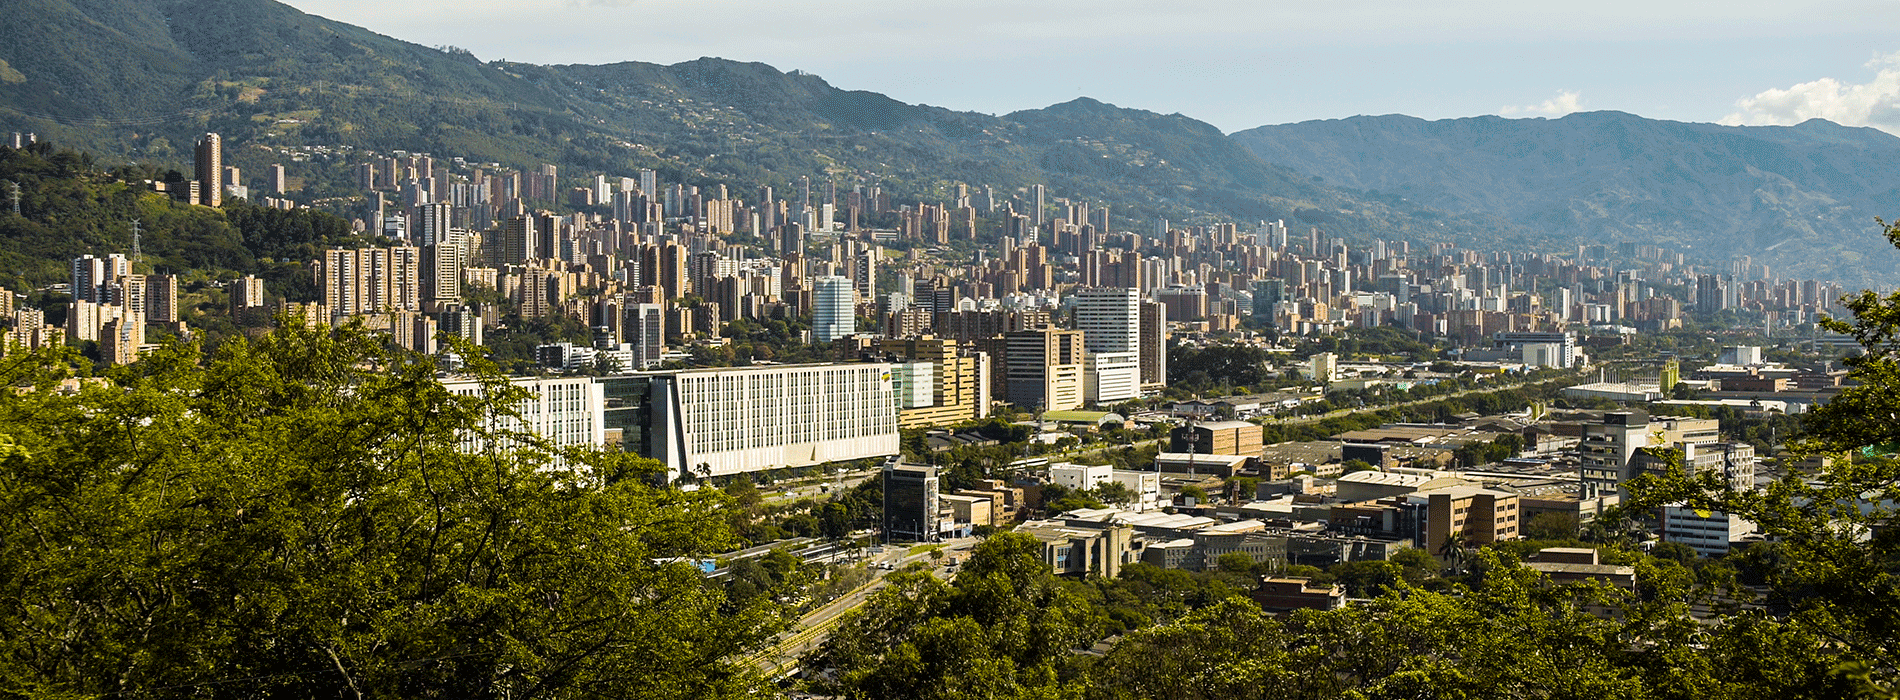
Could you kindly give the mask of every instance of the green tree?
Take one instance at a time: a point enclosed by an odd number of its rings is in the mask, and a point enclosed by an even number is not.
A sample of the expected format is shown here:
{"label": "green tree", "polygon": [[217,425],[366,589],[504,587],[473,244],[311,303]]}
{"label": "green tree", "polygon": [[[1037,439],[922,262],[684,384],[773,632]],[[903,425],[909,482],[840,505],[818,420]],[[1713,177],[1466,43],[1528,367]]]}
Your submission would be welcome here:
{"label": "green tree", "polygon": [[808,667],[837,669],[834,676],[818,683],[822,691],[854,698],[997,698],[1074,697],[1080,681],[1066,671],[1073,660],[1072,649],[1094,642],[1109,624],[1107,617],[1087,604],[1054,576],[1042,558],[1042,543],[1024,534],[1002,533],[980,544],[953,583],[947,585],[923,572],[904,572],[890,577],[892,583],[840,623],[838,632],[806,661]]}
{"label": "green tree", "polygon": [[[1892,510],[1880,505],[1900,497],[1900,462],[1892,458],[1892,446],[1900,444],[1900,403],[1900,292],[1885,295],[1865,291],[1842,299],[1854,320],[1827,318],[1820,323],[1827,330],[1851,335],[1864,348],[1863,354],[1845,359],[1851,385],[1804,416],[1805,434],[1791,445],[1796,454],[1827,454],[1834,458],[1828,467],[1809,474],[1792,470],[1782,479],[1760,490],[1734,491],[1715,473],[1688,475],[1678,468],[1634,481],[1626,509],[1635,513],[1673,502],[1754,521],[1773,543],[1772,557],[1748,566],[1771,587],[1771,600],[1787,607],[1790,630],[1768,628],[1768,633],[1810,635],[1827,639],[1835,657],[1813,653],[1783,657],[1793,673],[1812,677],[1814,670],[1846,661],[1864,691],[1891,686],[1900,673],[1900,539],[1888,525]],[[1888,242],[1900,247],[1900,227],[1882,222]]]}
{"label": "green tree", "polygon": [[1530,517],[1525,523],[1524,532],[1525,537],[1534,540],[1556,541],[1576,539],[1580,522],[1575,514],[1552,512],[1542,512]]}
{"label": "green tree", "polygon": [[738,540],[714,512],[723,498],[711,490],[690,493],[647,485],[657,466],[622,453],[555,448],[505,426],[523,392],[480,365],[473,369],[481,391],[465,396],[444,388],[427,358],[401,354],[362,329],[307,328],[291,323],[258,340],[228,339],[208,358],[192,347],[171,346],[64,393],[57,382],[83,374],[69,352],[16,353],[1,360],[0,433],[13,445],[0,459],[0,583],[9,604],[0,613],[0,693],[23,696],[97,696],[139,691],[204,696],[729,697],[758,689],[736,660],[780,627],[781,609],[768,601],[733,606],[687,562]]}

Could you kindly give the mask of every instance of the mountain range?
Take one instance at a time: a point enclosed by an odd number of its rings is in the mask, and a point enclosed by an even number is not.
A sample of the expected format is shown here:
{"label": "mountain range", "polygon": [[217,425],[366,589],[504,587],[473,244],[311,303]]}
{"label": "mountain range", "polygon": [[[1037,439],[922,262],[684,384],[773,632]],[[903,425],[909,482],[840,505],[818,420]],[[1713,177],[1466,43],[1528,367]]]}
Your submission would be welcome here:
{"label": "mountain range", "polygon": [[1484,117],[1431,121],[1395,115],[1265,126],[1232,135],[1263,160],[1296,165],[1300,171],[1344,187],[1389,193],[1451,212],[1491,214],[1525,227],[1560,233],[1581,243],[1636,242],[1676,247],[1714,261],[1745,256],[1788,274],[1854,280],[1875,263],[1887,268],[1900,261],[1882,240],[1874,217],[1900,215],[1900,138],[1872,128],[1852,128],[1817,119],[1793,126],[1740,127],[1653,120],[1619,112],[1589,112],[1549,120]]}
{"label": "mountain range", "polygon": [[[1349,239],[1448,241],[1479,249],[1574,252],[1579,245],[1633,241],[1666,245],[1714,262],[1746,254],[1784,274],[1816,275],[1853,282],[1886,280],[1900,267],[1871,222],[1900,186],[1899,138],[1815,121],[1795,127],[1729,127],[1656,121],[1619,113],[1580,114],[1556,120],[1483,118],[1437,121],[1391,116],[1267,126],[1231,135],[1189,117],[1120,108],[1087,98],[998,116],[904,103],[873,92],[840,89],[813,75],[711,57],[677,64],[539,65],[481,60],[456,47],[428,48],[308,14],[270,0],[24,0],[0,27],[0,130],[28,132],[115,159],[188,167],[190,141],[206,130],[223,134],[229,162],[258,169],[302,148],[354,149],[423,152],[525,168],[551,162],[567,173],[623,175],[651,167],[673,183],[788,186],[801,176],[883,186],[898,201],[944,201],[956,183],[993,186],[1003,195],[1045,183],[1053,196],[1108,204],[1119,228],[1145,231],[1160,217],[1177,222],[1283,220]],[[320,176],[307,189],[324,194]]]}

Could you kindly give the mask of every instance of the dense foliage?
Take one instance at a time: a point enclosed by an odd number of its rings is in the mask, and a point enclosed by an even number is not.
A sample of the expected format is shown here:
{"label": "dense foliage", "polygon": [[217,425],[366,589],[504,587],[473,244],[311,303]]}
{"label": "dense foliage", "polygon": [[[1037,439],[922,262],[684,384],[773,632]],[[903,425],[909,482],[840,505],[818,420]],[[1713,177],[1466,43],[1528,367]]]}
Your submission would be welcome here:
{"label": "dense foliage", "polygon": [[20,292],[69,279],[69,260],[85,255],[132,254],[134,221],[143,232],[140,242],[145,262],[137,271],[214,277],[257,273],[279,296],[290,291],[303,298],[312,291],[304,265],[326,247],[362,245],[347,221],[322,211],[270,209],[231,199],[221,209],[186,204],[153,190],[149,182],[179,175],[131,165],[109,172],[98,169],[91,154],[53,147],[43,142],[19,150],[0,146],[0,179],[20,185],[20,215],[12,215],[11,185],[0,183],[0,269],[0,284]]}
{"label": "dense foliage", "polygon": [[[813,689],[850,698],[1065,698],[1210,700],[1236,698],[1841,698],[1852,692],[1852,680],[1832,675],[1826,638],[1797,623],[1744,612],[1707,627],[1688,618],[1689,605],[1721,590],[1722,578],[1698,575],[1672,560],[1628,554],[1646,583],[1633,593],[1595,584],[1558,585],[1518,563],[1519,546],[1480,551],[1450,570],[1419,550],[1407,550],[1392,560],[1344,563],[1328,571],[1287,571],[1342,585],[1370,602],[1330,611],[1304,610],[1285,616],[1268,615],[1246,595],[1265,570],[1242,555],[1223,556],[1217,571],[1192,573],[1134,564],[1112,579],[1063,580],[1048,573],[1039,542],[1024,535],[1000,535],[980,545],[964,572],[948,585],[922,573],[902,575],[850,619],[829,644],[806,660],[818,676]],[[1099,641],[1110,645],[1104,657],[1084,652]]]}
{"label": "dense foliage", "polygon": [[723,519],[707,516],[722,504],[715,490],[687,493],[647,485],[653,464],[616,452],[550,449],[533,437],[510,432],[506,416],[521,393],[493,375],[480,375],[480,393],[450,393],[426,359],[390,352],[369,333],[288,326],[256,340],[231,339],[210,357],[177,345],[102,377],[80,377],[70,354],[18,353],[1,361],[0,420],[0,622],[0,697],[70,697],[144,693],[201,697],[418,696],[455,697],[719,697],[749,691],[752,678],[728,660],[762,642],[780,624],[780,607],[764,596],[736,605],[688,564],[665,562],[737,543]]}

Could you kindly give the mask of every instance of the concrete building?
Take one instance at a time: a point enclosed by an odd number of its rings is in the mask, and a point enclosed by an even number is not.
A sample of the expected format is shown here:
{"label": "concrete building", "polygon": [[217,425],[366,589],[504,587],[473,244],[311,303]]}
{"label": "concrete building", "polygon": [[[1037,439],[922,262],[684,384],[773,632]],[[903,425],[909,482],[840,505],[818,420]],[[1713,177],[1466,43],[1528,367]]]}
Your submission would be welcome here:
{"label": "concrete building", "polygon": [[622,342],[632,350],[632,368],[644,370],[660,363],[665,351],[665,305],[656,303],[627,303],[620,308]]}
{"label": "concrete building", "polygon": [[1076,328],[1084,334],[1084,345],[1089,353],[1138,353],[1140,340],[1140,302],[1138,290],[1131,288],[1087,288],[1075,292],[1075,310]]}
{"label": "concrete building", "polygon": [[992,497],[961,494],[941,494],[938,499],[955,523],[968,525],[974,527],[996,525],[995,504]]}
{"label": "concrete building", "polygon": [[1499,332],[1494,337],[1494,344],[1499,349],[1514,352],[1524,363],[1542,367],[1572,368],[1577,365],[1576,338],[1569,333],[1549,332]]}
{"label": "concrete building", "polygon": [[1258,456],[1263,446],[1263,426],[1244,421],[1216,421],[1176,427],[1170,433],[1169,452],[1214,455],[1229,455]]}
{"label": "concrete building", "polygon": [[1167,345],[1169,338],[1166,304],[1154,301],[1143,301],[1140,306],[1140,347],[1139,354],[1141,383],[1144,392],[1158,391],[1166,386],[1168,373]]}
{"label": "concrete building", "polygon": [[1601,564],[1598,550],[1591,548],[1549,548],[1538,551],[1524,566],[1543,573],[1555,584],[1564,584],[1599,581],[1628,590],[1634,590],[1636,582],[1635,568],[1631,566]]}
{"label": "concrete building", "polygon": [[1593,399],[1606,399],[1623,403],[1646,403],[1662,399],[1666,395],[1659,386],[1654,384],[1600,382],[1568,387],[1562,390],[1561,394],[1564,398],[1588,400]]}
{"label": "concrete building", "polygon": [[1140,512],[1156,506],[1160,502],[1161,473],[1154,471],[1112,470],[1111,480],[1120,484],[1134,495],[1134,499],[1129,505],[1133,510]]}
{"label": "concrete building", "polygon": [[1247,468],[1257,457],[1242,455],[1226,455],[1164,452],[1157,454],[1155,463],[1158,471],[1181,474],[1230,476]]}
{"label": "concrete building", "polygon": [[144,276],[144,290],[145,314],[150,322],[167,324],[176,323],[180,320],[178,301],[179,297],[177,279],[175,275],[155,275]]}
{"label": "concrete building", "polygon": [[1329,352],[1315,354],[1310,357],[1306,370],[1309,376],[1313,381],[1321,383],[1330,383],[1338,379],[1337,356]]}
{"label": "concrete building", "polygon": [[1686,545],[1701,556],[1718,557],[1727,554],[1733,543],[1756,531],[1756,527],[1752,522],[1719,511],[1697,510],[1681,504],[1673,504],[1662,507],[1659,522],[1659,536],[1662,541]]}
{"label": "concrete building", "polygon": [[1404,497],[1406,503],[1425,505],[1423,526],[1418,528],[1417,540],[1423,549],[1439,554],[1455,544],[1478,545],[1520,538],[1521,524],[1518,494],[1470,486],[1455,486],[1414,493]]}
{"label": "concrete building", "polygon": [[1084,401],[1090,405],[1103,406],[1139,398],[1142,392],[1139,352],[1091,352],[1086,357],[1084,377]]}
{"label": "concrete building", "polygon": [[[600,445],[604,443],[603,396],[602,387],[590,378],[523,378],[511,378],[510,383],[529,392],[529,397],[513,407],[517,415],[495,415],[482,429],[488,436],[499,436],[500,441],[479,435],[465,436],[463,448],[475,451],[510,448],[521,446],[505,437],[509,433],[533,433],[556,447]],[[443,386],[456,395],[481,396],[488,390],[481,382],[469,380],[448,380]]]}
{"label": "concrete building", "polygon": [[880,354],[929,365],[932,371],[928,405],[900,409],[899,418],[901,427],[924,427],[953,424],[987,417],[989,413],[990,395],[988,378],[990,374],[989,356],[984,353],[966,350],[951,340],[926,335],[918,337],[880,340],[876,347]]}
{"label": "concrete building", "polygon": [[1074,526],[1061,521],[1045,520],[1025,523],[1014,531],[1032,536],[1042,544],[1044,561],[1057,575],[1092,575],[1107,578],[1118,576],[1123,567],[1140,559],[1135,546],[1137,541],[1131,528],[1122,525]]}
{"label": "concrete building", "polygon": [[1374,470],[1342,475],[1336,482],[1335,494],[1340,503],[1354,503],[1401,496],[1421,491],[1469,484],[1452,472],[1413,470],[1391,472]]}
{"label": "concrete building", "polygon": [[769,366],[634,373],[600,378],[608,402],[606,426],[616,431],[623,450],[664,462],[670,478],[718,476],[894,455],[900,452],[894,380],[888,363],[860,363]]}
{"label": "concrete building", "polygon": [[399,311],[419,311],[421,307],[421,256],[419,248],[399,246],[390,248],[334,249],[325,251],[317,266],[323,304],[336,317]]}
{"label": "concrete building", "polygon": [[1049,466],[1048,473],[1050,482],[1072,490],[1091,490],[1113,480],[1113,468],[1108,465],[1089,465],[1062,463]]}
{"label": "concrete building", "polygon": [[1340,584],[1325,585],[1313,584],[1310,579],[1296,578],[1269,578],[1263,579],[1251,595],[1254,601],[1264,610],[1271,612],[1282,612],[1300,609],[1331,610],[1344,606],[1345,590]]}
{"label": "concrete building", "polygon": [[1628,471],[1636,450],[1649,445],[1648,415],[1635,412],[1612,412],[1604,415],[1601,423],[1584,425],[1584,436],[1579,446],[1581,498],[1598,501],[1597,511],[1620,502],[1619,486],[1629,476]]}

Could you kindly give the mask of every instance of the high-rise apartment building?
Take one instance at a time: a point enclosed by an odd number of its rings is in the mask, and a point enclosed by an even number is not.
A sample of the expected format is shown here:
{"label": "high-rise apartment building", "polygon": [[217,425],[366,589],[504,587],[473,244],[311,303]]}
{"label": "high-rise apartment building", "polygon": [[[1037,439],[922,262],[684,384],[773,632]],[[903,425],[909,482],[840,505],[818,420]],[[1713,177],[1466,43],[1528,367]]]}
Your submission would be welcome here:
{"label": "high-rise apartment building", "polygon": [[227,285],[226,290],[232,309],[262,308],[267,304],[262,280],[254,276],[247,275]]}
{"label": "high-rise apartment building", "polygon": [[876,275],[880,260],[880,249],[874,246],[861,251],[854,257],[852,271],[852,279],[859,298],[866,299],[876,299]]}
{"label": "high-rise apartment building", "polygon": [[1145,390],[1158,390],[1166,385],[1168,374],[1167,342],[1169,337],[1166,304],[1153,301],[1142,301],[1140,308],[1140,322],[1141,326],[1139,356],[1141,383]]}
{"label": "high-rise apartment building", "polygon": [[656,303],[628,303],[621,308],[623,342],[631,345],[634,353],[634,362],[637,367],[644,368],[659,364],[664,352],[665,324],[665,305]]}
{"label": "high-rise apartment building", "polygon": [[144,344],[144,334],[145,318],[141,311],[125,310],[117,317],[103,323],[97,340],[102,358],[109,364],[118,365],[130,364],[138,359],[140,346]]}
{"label": "high-rise apartment building", "polygon": [[342,316],[399,311],[419,311],[421,306],[421,250],[415,247],[400,246],[389,248],[347,249],[326,250],[319,265],[323,304],[333,316]]}
{"label": "high-rise apartment building", "polygon": [[1287,300],[1285,280],[1277,279],[1255,280],[1253,287],[1252,312],[1254,324],[1272,328],[1275,324],[1275,309],[1278,304]]}
{"label": "high-rise apartment building", "polygon": [[224,170],[222,160],[221,136],[216,133],[206,133],[195,145],[195,181],[199,183],[199,204],[216,207],[222,204]]}
{"label": "high-rise apartment building", "polygon": [[538,240],[535,218],[530,216],[516,216],[508,219],[500,229],[501,240],[496,248],[496,257],[492,262],[497,266],[519,264],[542,256],[537,249]]}
{"label": "high-rise apartment building", "polygon": [[1121,353],[1138,352],[1140,345],[1140,300],[1137,290],[1132,288],[1093,288],[1076,291],[1075,317],[1077,329],[1083,332],[1085,348],[1091,353]]}
{"label": "high-rise apartment building", "polygon": [[819,342],[830,342],[856,333],[855,322],[855,290],[850,280],[839,275],[816,278],[813,306],[813,338]]}
{"label": "high-rise apartment building", "polygon": [[435,243],[423,246],[421,250],[421,281],[423,301],[438,304],[455,302],[462,297],[462,276],[466,263],[464,256],[466,249],[463,239],[467,236],[467,232],[460,229],[450,229],[437,238]]}
{"label": "high-rise apartment building", "polygon": [[163,323],[175,323],[179,321],[177,276],[171,275],[147,275],[144,281],[144,292],[145,312],[150,322]]}

